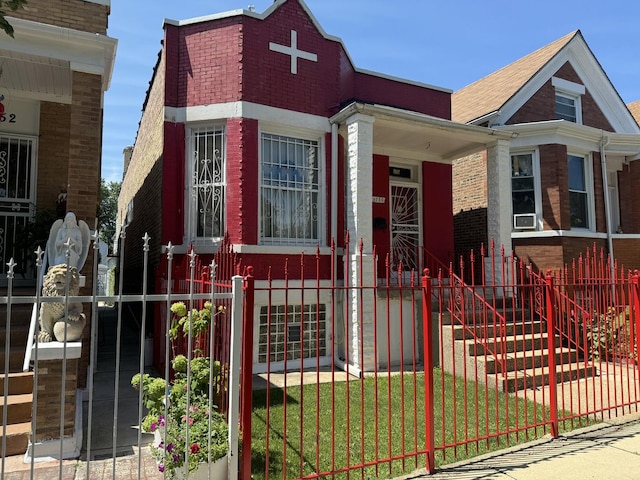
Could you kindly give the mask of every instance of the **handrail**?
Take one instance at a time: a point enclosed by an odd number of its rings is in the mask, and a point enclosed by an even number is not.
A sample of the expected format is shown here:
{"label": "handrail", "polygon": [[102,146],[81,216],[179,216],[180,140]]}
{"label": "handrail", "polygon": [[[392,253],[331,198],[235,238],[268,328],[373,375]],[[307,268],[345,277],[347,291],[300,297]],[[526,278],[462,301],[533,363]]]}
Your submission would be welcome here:
{"label": "handrail", "polygon": [[[554,285],[554,294],[558,303],[563,302],[573,308],[577,312],[591,325],[593,318],[593,314],[588,311],[565,293],[556,285]],[[557,321],[554,326],[555,331],[572,346],[577,350],[583,353],[584,358],[588,358],[586,345],[581,345],[578,339],[571,336],[565,330],[560,328]],[[543,277],[532,269],[529,269],[530,277],[535,285],[546,289],[546,283]],[[545,308],[534,308],[535,312],[543,319],[548,322]]]}
{"label": "handrail", "polygon": [[465,283],[464,280],[453,272],[452,263],[447,268],[443,262],[423,247],[424,260],[426,266],[428,260],[431,264],[442,270],[447,271],[452,295],[450,296],[447,308],[454,320],[462,327],[465,332],[470,333],[474,341],[482,346],[485,352],[494,358],[500,363],[502,376],[506,376],[506,353],[505,348],[500,348],[501,353],[497,354],[497,349],[492,349],[488,344],[485,338],[477,336],[475,330],[471,329],[462,316],[455,311],[456,295],[454,289],[461,288],[462,306],[460,312],[466,311],[466,297],[465,292],[471,295],[473,311],[489,312],[487,316],[492,315],[497,322],[499,329],[500,335],[499,335],[501,347],[505,346],[504,345],[506,330],[506,319],[500,312],[472,287]]}

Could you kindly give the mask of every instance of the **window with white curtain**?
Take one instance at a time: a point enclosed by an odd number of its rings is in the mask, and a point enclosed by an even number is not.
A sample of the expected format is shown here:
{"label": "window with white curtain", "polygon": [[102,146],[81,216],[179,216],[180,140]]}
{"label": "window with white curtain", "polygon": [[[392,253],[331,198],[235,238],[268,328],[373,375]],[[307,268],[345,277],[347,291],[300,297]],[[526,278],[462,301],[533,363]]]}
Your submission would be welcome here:
{"label": "window with white curtain", "polygon": [[319,141],[266,133],[261,134],[261,181],[260,190],[261,204],[260,237],[262,242],[281,245],[310,243],[317,244],[320,236],[319,217],[320,183]]}

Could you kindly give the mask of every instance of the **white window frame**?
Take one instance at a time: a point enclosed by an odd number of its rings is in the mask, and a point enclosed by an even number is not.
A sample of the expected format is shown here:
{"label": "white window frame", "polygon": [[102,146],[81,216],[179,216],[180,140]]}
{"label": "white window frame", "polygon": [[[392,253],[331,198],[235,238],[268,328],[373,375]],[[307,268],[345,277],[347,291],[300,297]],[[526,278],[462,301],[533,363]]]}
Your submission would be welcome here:
{"label": "white window frame", "polygon": [[[510,151],[509,160],[509,166],[511,170],[510,178],[512,179],[512,156],[532,154],[532,171],[534,187],[535,214],[536,218],[535,225],[535,230],[539,230],[543,229],[542,220],[543,213],[542,206],[541,178],[539,152],[538,148],[520,149]],[[511,200],[510,205],[511,213],[513,219],[513,191],[511,190],[510,195]],[[513,231],[520,231],[519,229],[515,229],[512,221],[512,227]],[[512,183],[510,183],[510,190],[512,187]]]}
{"label": "white window frame", "polygon": [[[318,132],[300,128],[277,125],[265,124],[260,126],[258,139],[259,143],[259,176],[258,193],[259,201],[258,210],[259,244],[264,245],[277,245],[281,246],[302,245],[314,246],[319,245],[324,245],[326,233],[325,210],[326,201],[325,154],[324,132]],[[315,220],[317,222],[316,226],[317,238],[298,238],[265,236],[263,222],[263,176],[264,168],[263,139],[264,135],[271,135],[290,138],[307,142],[315,142],[317,146],[317,200]]]}
{"label": "white window frame", "polygon": [[[187,171],[186,180],[186,214],[187,223],[185,231],[187,238],[185,243],[192,243],[196,245],[212,245],[212,242],[220,241],[226,232],[226,218],[225,214],[226,190],[226,145],[227,141],[226,130],[226,125],[222,123],[208,123],[206,124],[192,125],[188,127],[186,158]],[[222,135],[222,149],[220,161],[221,165],[219,176],[210,182],[212,188],[222,188],[222,195],[220,209],[220,220],[221,228],[218,236],[198,236],[198,188],[196,184],[196,177],[198,173],[195,168],[194,158],[197,153],[197,138],[201,132],[205,135],[208,131],[214,136]]]}
{"label": "white window frame", "polygon": [[568,164],[570,156],[581,158],[583,159],[583,171],[585,186],[585,190],[580,192],[587,194],[587,201],[588,227],[586,228],[572,226],[570,221],[570,229],[580,231],[596,231],[595,218],[594,189],[593,164],[592,156],[590,153],[576,152],[568,150],[567,155],[567,186],[568,196],[567,201],[570,202],[570,196],[572,191],[569,187],[569,171]]}
{"label": "white window frame", "polygon": [[[557,109],[558,97],[570,100],[574,102],[575,114],[575,124],[582,124],[582,111],[581,98],[586,92],[584,85],[579,84],[555,77],[552,77],[552,84],[555,89],[555,97],[554,106],[556,110],[556,118],[557,116]],[[564,119],[568,122],[572,120]]]}

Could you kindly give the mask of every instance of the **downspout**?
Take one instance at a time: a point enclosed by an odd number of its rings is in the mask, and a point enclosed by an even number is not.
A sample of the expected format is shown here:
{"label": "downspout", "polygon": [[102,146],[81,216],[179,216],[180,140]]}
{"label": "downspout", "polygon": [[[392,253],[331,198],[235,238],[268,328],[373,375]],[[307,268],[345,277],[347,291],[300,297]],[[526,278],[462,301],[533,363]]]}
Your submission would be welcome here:
{"label": "downspout", "polygon": [[337,235],[338,221],[337,217],[338,207],[337,203],[338,183],[338,177],[337,173],[338,169],[338,123],[332,123],[331,126],[331,189],[331,238],[336,241]]}
{"label": "downspout", "polygon": [[611,270],[613,274],[614,262],[614,257],[611,222],[611,208],[608,187],[608,180],[606,164],[606,158],[605,149],[611,139],[602,132],[602,135],[600,145],[600,156],[603,184],[605,208],[606,232],[609,254]]}

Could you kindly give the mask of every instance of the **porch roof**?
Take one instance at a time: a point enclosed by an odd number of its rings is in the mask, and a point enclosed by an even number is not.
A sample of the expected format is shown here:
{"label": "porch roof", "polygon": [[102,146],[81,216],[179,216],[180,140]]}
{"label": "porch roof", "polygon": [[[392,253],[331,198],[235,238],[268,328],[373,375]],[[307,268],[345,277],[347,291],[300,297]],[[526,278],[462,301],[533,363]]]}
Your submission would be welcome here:
{"label": "porch roof", "polygon": [[344,108],[330,119],[331,123],[335,123],[344,129],[344,122],[353,115],[360,114],[375,117],[373,139],[374,153],[415,160],[448,163],[455,159],[483,150],[500,139],[508,140],[513,136],[512,132],[502,129],[496,129],[463,124],[444,119],[410,111],[382,105],[353,102]]}
{"label": "porch roof", "polygon": [[15,38],[7,37],[0,47],[0,70],[1,84],[5,93],[40,100],[68,103],[71,101],[71,72],[78,71],[102,76],[102,87],[105,92],[109,87],[114,64],[117,41],[107,36],[15,18],[7,17],[15,31]]}

